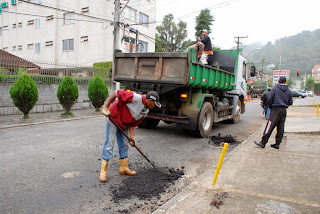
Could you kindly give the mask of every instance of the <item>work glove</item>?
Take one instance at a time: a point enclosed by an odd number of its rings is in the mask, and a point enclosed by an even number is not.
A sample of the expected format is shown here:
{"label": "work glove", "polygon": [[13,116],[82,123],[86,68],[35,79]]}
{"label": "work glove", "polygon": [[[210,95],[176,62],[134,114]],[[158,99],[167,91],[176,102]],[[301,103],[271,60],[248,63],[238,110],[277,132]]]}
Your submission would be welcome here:
{"label": "work glove", "polygon": [[130,136],[130,139],[129,144],[133,147],[134,147],[136,143],[135,138],[134,136]]}
{"label": "work glove", "polygon": [[110,114],[110,112],[107,107],[103,106],[102,110],[101,111],[102,114],[106,117],[108,117]]}

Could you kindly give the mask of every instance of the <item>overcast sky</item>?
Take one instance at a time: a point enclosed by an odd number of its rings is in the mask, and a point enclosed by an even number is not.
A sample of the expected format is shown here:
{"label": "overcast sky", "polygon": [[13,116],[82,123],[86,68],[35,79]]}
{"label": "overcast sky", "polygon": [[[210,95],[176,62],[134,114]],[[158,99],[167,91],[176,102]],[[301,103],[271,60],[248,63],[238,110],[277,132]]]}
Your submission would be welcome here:
{"label": "overcast sky", "polygon": [[304,30],[314,30],[320,27],[320,0],[230,0],[166,0],[157,0],[157,21],[161,21],[165,14],[172,13],[177,20],[179,18],[188,23],[188,38],[194,40],[194,34],[195,18],[201,9],[209,8],[216,21],[212,25],[213,32],[209,36],[214,38],[213,43],[221,48],[226,49],[235,46],[234,40],[234,36],[247,36],[250,38],[242,40],[243,44],[249,44],[258,41],[274,41],[279,38],[296,34]]}

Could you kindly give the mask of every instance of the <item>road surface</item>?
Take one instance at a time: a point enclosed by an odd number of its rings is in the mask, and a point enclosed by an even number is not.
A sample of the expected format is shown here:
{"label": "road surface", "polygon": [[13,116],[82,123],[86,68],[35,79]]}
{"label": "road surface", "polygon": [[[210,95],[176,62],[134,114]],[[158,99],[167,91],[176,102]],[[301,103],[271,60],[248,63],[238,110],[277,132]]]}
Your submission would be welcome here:
{"label": "road surface", "polygon": [[[149,213],[165,202],[209,167],[215,166],[220,155],[221,149],[208,144],[208,138],[197,138],[187,135],[174,124],[166,124],[161,122],[155,130],[137,128],[135,133],[138,144],[141,148],[157,165],[178,168],[183,167],[186,173],[181,179],[168,189],[168,192],[155,199],[157,204],[136,199],[126,200],[115,204],[109,187],[118,188],[126,177],[118,174],[117,146],[115,146],[116,157],[112,159],[108,169],[108,180],[107,184],[101,184],[98,179],[102,147],[105,139],[105,119],[101,117],[88,119],[5,129],[0,130],[0,172],[0,213],[109,213],[126,212],[126,209],[139,207],[137,213]],[[238,124],[224,122],[213,125],[212,135],[220,134],[225,135],[230,134],[240,140],[244,140],[251,134],[265,123],[259,101],[255,100],[247,104],[245,113]],[[139,173],[139,168],[148,167],[147,162],[141,158],[135,150],[130,148],[129,154],[131,167]],[[136,183],[142,187],[144,187],[144,183]]]}

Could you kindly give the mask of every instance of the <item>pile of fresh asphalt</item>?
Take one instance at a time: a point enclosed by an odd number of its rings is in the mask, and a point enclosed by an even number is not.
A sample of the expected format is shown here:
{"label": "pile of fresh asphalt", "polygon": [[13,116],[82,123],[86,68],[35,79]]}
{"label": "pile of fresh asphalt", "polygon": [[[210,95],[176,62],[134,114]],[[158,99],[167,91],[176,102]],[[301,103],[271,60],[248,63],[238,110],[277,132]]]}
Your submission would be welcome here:
{"label": "pile of fresh asphalt", "polygon": [[168,173],[163,173],[153,168],[142,168],[137,171],[137,176],[128,176],[123,180],[121,186],[111,186],[110,188],[112,195],[113,201],[117,203],[121,200],[129,199],[134,198],[138,198],[139,200],[143,200],[150,199],[156,197],[160,198],[160,194],[165,192],[167,188],[182,176],[184,175],[184,171],[181,169],[172,169],[166,168],[168,171]]}
{"label": "pile of fresh asphalt", "polygon": [[209,136],[208,139],[209,137],[209,142],[208,142],[210,145],[221,146],[223,142],[224,143],[228,143],[230,145],[237,145],[241,143],[241,142],[237,140],[237,139],[230,135],[223,136],[222,137],[220,133],[216,136]]}

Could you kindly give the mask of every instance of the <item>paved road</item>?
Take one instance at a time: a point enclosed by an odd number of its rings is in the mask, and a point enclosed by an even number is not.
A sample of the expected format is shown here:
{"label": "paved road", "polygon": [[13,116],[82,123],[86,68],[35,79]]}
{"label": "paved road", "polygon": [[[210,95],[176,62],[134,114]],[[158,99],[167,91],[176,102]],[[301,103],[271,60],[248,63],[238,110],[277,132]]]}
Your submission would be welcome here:
{"label": "paved road", "polygon": [[[89,119],[55,123],[0,130],[0,182],[0,213],[113,213],[134,203],[139,204],[145,203],[136,199],[114,204],[110,195],[110,186],[119,186],[125,177],[117,173],[118,167],[117,158],[113,159],[108,169],[108,183],[102,184],[97,180],[100,168],[101,149],[105,139],[105,120],[101,118],[93,118]],[[153,130],[141,129],[136,129],[136,137],[139,145],[146,154],[159,165],[171,167],[185,167],[186,174],[183,179],[171,188],[171,193],[165,194],[159,200],[159,205],[167,200],[181,188],[189,183],[197,176],[216,163],[219,157],[221,150],[208,144],[208,139],[195,138],[187,135],[173,124],[160,123],[157,129]],[[212,135],[223,134],[221,135],[231,134],[240,140],[244,140],[265,122],[258,100],[247,103],[247,112],[242,117],[238,125],[225,122],[213,125]],[[131,166],[139,172],[139,168],[148,165],[132,148],[130,152]]]}

